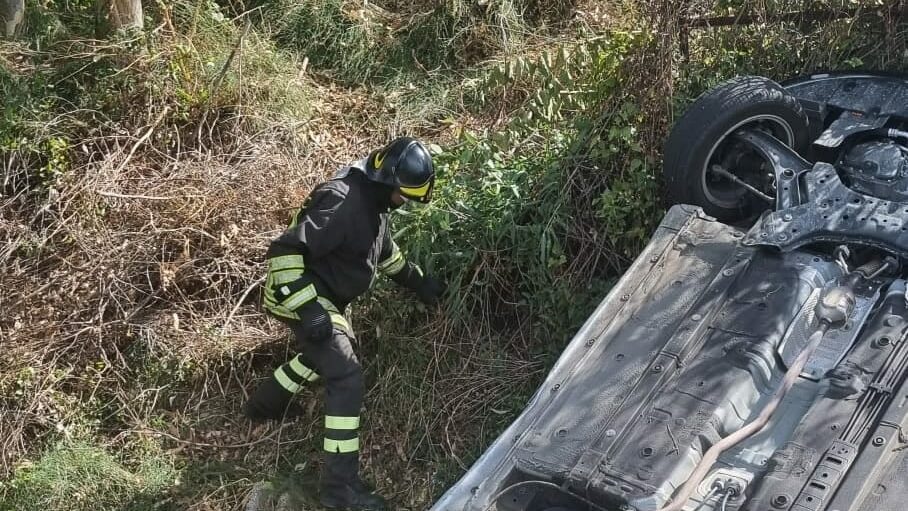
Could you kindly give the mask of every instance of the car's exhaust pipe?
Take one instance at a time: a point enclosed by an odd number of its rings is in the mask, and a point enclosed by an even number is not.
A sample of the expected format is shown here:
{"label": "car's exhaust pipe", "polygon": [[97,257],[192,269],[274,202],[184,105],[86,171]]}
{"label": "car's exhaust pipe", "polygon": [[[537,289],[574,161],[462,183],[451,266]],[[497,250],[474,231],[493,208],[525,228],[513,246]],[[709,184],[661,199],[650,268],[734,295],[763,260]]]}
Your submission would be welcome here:
{"label": "car's exhaust pipe", "polygon": [[[838,286],[827,289],[817,304],[815,311],[818,324],[816,331],[812,334],[807,345],[785,374],[781,384],[771,399],[764,407],[757,418],[740,429],[716,443],[708,450],[670,504],[662,507],[657,511],[681,511],[695,490],[722,453],[761,430],[769,421],[785,396],[794,384],[809,359],[818,346],[829,329],[842,327],[855,308],[855,296],[850,286]],[[860,278],[868,274],[878,275],[888,267],[891,263],[875,261],[856,270],[849,277],[859,272]],[[846,282],[853,282],[852,278],[846,278]]]}

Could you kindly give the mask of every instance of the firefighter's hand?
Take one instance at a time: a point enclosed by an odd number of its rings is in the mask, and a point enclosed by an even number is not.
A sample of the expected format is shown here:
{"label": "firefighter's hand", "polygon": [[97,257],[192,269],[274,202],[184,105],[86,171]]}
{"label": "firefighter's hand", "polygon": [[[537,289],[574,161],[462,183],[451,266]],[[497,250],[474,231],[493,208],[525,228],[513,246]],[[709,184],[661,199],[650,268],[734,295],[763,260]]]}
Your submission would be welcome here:
{"label": "firefighter's hand", "polygon": [[434,305],[438,303],[441,297],[446,291],[446,285],[439,280],[427,275],[422,280],[418,287],[415,289],[418,299],[426,305]]}
{"label": "firefighter's hand", "polygon": [[316,301],[312,300],[301,307],[297,312],[302,323],[305,338],[304,340],[308,342],[319,343],[327,342],[331,337],[333,333],[332,323],[330,317],[324,307]]}

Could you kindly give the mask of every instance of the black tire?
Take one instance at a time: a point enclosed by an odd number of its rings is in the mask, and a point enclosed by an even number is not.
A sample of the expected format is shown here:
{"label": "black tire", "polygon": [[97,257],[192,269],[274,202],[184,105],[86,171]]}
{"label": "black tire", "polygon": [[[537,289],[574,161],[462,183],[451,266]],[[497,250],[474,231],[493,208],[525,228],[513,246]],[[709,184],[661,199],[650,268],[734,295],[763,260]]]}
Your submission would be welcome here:
{"label": "black tire", "polygon": [[720,190],[717,184],[709,185],[716,178],[707,175],[708,165],[724,150],[729,152],[730,134],[745,126],[763,126],[801,155],[810,143],[807,117],[797,99],[776,82],[763,77],[743,76],[726,81],[697,98],[675,125],[665,145],[663,173],[667,194],[671,203],[693,204],[702,207],[706,213],[724,222],[735,222],[752,217],[771,206],[732,182],[719,179],[719,185],[729,190]]}

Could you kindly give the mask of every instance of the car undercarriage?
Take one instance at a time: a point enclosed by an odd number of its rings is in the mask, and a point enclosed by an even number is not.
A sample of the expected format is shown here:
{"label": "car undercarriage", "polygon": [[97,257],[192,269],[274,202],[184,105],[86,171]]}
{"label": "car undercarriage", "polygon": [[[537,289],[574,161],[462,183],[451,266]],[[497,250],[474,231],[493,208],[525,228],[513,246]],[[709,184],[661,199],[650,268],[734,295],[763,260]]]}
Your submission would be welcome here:
{"label": "car undercarriage", "polygon": [[636,261],[577,333],[522,414],[432,509],[451,511],[556,511],[605,510],[894,511],[908,508],[908,372],[908,293],[905,268],[908,246],[908,79],[876,74],[822,74],[778,84],[761,77],[743,77],[726,82],[698,98],[677,123],[666,145],[664,175],[673,205]]}

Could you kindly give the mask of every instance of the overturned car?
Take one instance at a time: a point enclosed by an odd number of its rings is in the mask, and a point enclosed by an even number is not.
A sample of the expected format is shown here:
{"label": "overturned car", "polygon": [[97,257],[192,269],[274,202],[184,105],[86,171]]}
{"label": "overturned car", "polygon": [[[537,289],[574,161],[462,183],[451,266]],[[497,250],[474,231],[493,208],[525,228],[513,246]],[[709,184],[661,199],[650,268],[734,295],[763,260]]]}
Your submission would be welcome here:
{"label": "overturned car", "polygon": [[664,177],[675,206],[670,209],[644,251],[573,339],[523,413],[432,509],[448,511],[679,511],[683,510],[816,511],[894,511],[908,509],[908,333],[905,269],[908,247],[908,79],[874,74],[821,74],[781,84],[759,77],[741,77],[725,83],[697,98],[676,125],[665,147]]}

